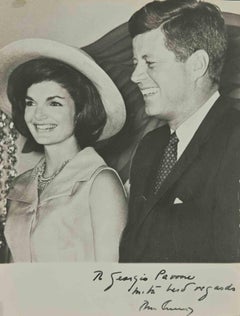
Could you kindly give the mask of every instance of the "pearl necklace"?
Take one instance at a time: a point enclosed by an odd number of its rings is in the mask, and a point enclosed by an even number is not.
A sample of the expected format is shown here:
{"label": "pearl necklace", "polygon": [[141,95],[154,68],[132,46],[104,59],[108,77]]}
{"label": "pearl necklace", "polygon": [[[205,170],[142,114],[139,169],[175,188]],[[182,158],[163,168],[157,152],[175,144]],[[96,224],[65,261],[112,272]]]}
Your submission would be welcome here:
{"label": "pearl necklace", "polygon": [[63,169],[69,161],[69,160],[64,161],[64,162],[52,175],[48,177],[44,177],[44,174],[46,170],[46,162],[44,159],[44,161],[38,170],[38,190],[40,194],[53,180]]}

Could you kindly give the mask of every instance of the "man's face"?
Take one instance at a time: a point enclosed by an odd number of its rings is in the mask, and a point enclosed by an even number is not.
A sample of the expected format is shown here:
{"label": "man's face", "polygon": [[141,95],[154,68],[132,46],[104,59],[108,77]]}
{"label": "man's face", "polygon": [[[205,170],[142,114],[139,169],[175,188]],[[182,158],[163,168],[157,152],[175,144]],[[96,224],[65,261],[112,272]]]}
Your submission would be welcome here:
{"label": "man's face", "polygon": [[132,75],[132,81],[138,84],[138,86],[142,93],[145,103],[145,109],[147,114],[151,116],[156,116],[164,120],[169,121],[176,120],[183,110],[184,112],[184,105],[189,93],[190,75],[188,68],[187,63],[178,62],[173,52],[168,50],[164,44],[165,40],[164,35],[160,29],[156,29],[136,36],[133,40],[133,61],[136,67]]}

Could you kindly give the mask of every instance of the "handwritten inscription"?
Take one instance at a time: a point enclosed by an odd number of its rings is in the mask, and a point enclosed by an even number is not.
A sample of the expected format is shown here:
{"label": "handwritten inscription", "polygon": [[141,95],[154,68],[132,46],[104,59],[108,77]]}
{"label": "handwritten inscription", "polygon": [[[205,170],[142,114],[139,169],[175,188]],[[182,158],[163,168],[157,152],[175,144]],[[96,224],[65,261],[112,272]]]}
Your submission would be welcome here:
{"label": "handwritten inscription", "polygon": [[[102,270],[98,270],[94,271],[93,282],[101,282],[104,292],[111,291],[120,286],[130,294],[128,295],[143,297],[143,301],[139,307],[139,311],[156,311],[161,310],[167,312],[174,312],[184,316],[189,316],[195,312],[192,304],[179,303],[179,296],[184,294],[190,294],[194,296],[195,302],[200,303],[210,297],[212,293],[235,292],[237,288],[232,284],[202,284],[201,281],[198,281],[195,275],[187,274],[170,274],[164,269],[162,269],[155,274],[149,275],[145,273],[141,274],[128,274],[121,271],[116,271],[104,273]],[[149,299],[150,297],[159,298],[159,304],[153,303]]]}
{"label": "handwritten inscription", "polygon": [[[118,272],[112,272],[110,275],[110,280],[111,278],[110,284],[103,290],[105,291],[109,290],[114,285],[116,281],[127,281],[131,283],[131,287],[127,290],[130,291],[138,281],[148,281],[148,279],[145,275],[140,277],[136,275],[132,276],[129,276],[123,275],[121,271],[116,271]],[[94,279],[92,280],[94,281],[97,279],[102,280],[103,272],[104,271],[96,271],[93,273],[97,273]]]}
{"label": "handwritten inscription", "polygon": [[[122,283],[128,283],[127,291],[134,295],[149,294],[156,294],[157,290],[162,288],[162,285],[159,283],[155,283],[148,287],[142,292],[139,288],[140,284],[144,283],[149,284],[150,281],[160,281],[160,276],[162,275],[161,280],[170,280],[172,282],[168,283],[165,289],[166,292],[175,293],[181,293],[190,290],[201,294],[198,298],[199,301],[206,299],[210,291],[235,291],[235,287],[231,284],[222,286],[218,285],[201,285],[196,282],[188,282],[181,285],[176,286],[173,282],[175,280],[194,280],[196,276],[176,275],[167,275],[165,270],[161,270],[156,276],[153,280],[149,279],[146,274],[140,275],[126,275],[121,271],[116,271],[106,275],[106,280],[109,281],[103,291],[108,291],[117,284]],[[99,270],[94,272],[95,276],[94,275],[93,281],[103,281],[103,271]]]}
{"label": "handwritten inscription", "polygon": [[168,300],[164,302],[161,307],[163,309],[161,310],[174,311],[187,311],[187,316],[191,315],[193,312],[194,311],[192,307],[173,307],[171,304],[172,300]]}
{"label": "handwritten inscription", "polygon": [[144,299],[144,303],[139,307],[139,311],[150,310],[157,310],[157,308],[150,306],[150,305],[149,301],[145,300]]}
{"label": "handwritten inscription", "polygon": [[160,308],[158,308],[151,306],[148,300],[144,300],[144,303],[139,307],[139,311],[155,311],[160,309],[164,311],[174,311],[183,312],[187,312],[186,316],[190,316],[194,311],[192,307],[178,307],[171,305],[172,301],[173,300],[168,300],[163,303]]}

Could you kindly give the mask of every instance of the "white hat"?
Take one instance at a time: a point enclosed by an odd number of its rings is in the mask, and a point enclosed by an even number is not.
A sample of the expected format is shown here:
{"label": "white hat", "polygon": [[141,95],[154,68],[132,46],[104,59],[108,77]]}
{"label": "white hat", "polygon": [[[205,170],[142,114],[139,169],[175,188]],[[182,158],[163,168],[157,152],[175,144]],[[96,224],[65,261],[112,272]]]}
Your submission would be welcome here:
{"label": "white hat", "polygon": [[0,49],[0,108],[7,114],[11,116],[11,105],[7,96],[7,83],[10,75],[16,67],[23,63],[36,58],[45,57],[57,59],[71,66],[82,73],[91,80],[96,87],[101,97],[107,116],[107,121],[99,140],[104,140],[116,134],[124,125],[126,118],[126,112],[123,99],[118,89],[110,78],[95,62],[90,56],[81,49],[72,47],[55,41],[44,39],[22,39],[24,40],[15,41]]}

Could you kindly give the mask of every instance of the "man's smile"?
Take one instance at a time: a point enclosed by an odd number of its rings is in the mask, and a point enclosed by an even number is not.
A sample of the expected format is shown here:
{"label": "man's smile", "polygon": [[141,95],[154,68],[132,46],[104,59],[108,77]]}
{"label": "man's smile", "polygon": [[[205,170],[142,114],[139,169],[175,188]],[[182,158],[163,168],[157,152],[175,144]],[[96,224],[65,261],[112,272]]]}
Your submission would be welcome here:
{"label": "man's smile", "polygon": [[144,88],[146,89],[141,89],[141,92],[145,98],[146,97],[151,96],[157,93],[158,93],[159,89],[157,88]]}

